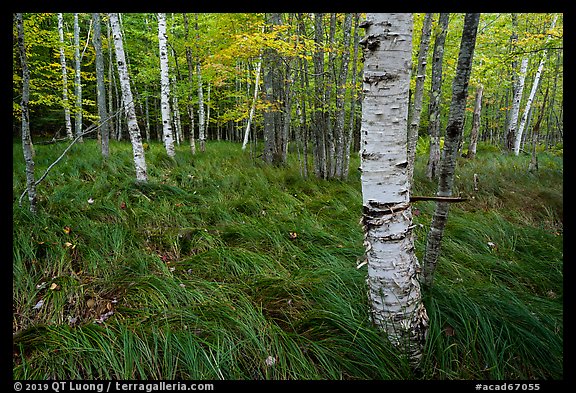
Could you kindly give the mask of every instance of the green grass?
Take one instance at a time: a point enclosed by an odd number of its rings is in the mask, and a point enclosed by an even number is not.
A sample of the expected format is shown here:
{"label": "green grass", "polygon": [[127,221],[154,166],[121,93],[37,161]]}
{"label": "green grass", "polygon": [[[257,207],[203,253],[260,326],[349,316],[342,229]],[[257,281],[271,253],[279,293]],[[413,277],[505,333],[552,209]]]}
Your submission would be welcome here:
{"label": "green grass", "polygon": [[[185,146],[178,147],[176,159],[168,158],[161,144],[152,143],[146,155],[149,179],[146,184],[135,183],[130,144],[111,142],[109,161],[103,163],[94,140],[75,146],[38,187],[38,214],[30,215],[26,198],[21,209],[17,201],[25,185],[21,145],[13,144],[13,330],[18,332],[13,345],[13,378],[18,379],[432,379],[563,379],[562,159],[542,151],[538,173],[527,173],[528,157],[509,157],[480,144],[476,161],[460,160],[454,192],[470,196],[468,202],[452,205],[434,285],[424,296],[431,323],[420,375],[413,374],[408,363],[369,322],[365,268],[355,268],[363,255],[359,172],[352,171],[349,181],[330,181],[302,178],[294,155],[285,167],[268,167],[233,143],[209,142],[206,153],[191,156]],[[434,202],[417,202],[416,254],[421,259]],[[36,178],[59,156],[64,144],[36,145]],[[417,157],[414,195],[434,195],[436,185],[423,176],[426,156]],[[473,174],[480,176],[479,191],[473,191]],[[351,168],[359,166],[355,155]],[[43,299],[43,307],[34,308]]]}

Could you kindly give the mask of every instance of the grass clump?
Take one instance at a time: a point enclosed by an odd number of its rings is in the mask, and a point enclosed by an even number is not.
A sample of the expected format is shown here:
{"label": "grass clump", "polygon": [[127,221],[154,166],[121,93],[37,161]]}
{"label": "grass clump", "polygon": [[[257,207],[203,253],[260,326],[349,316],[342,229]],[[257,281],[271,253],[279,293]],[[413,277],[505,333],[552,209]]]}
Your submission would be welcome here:
{"label": "grass clump", "polygon": [[[562,283],[562,160],[542,152],[540,172],[527,174],[524,157],[504,157],[498,152],[480,150],[476,161],[460,161],[455,191],[470,196],[470,200],[451,209],[434,286],[424,297],[431,322],[421,374],[415,375],[404,358],[369,321],[365,268],[355,268],[364,253],[359,175],[354,171],[348,181],[303,180],[297,162],[283,167],[269,167],[241,152],[237,144],[210,141],[205,152],[191,156],[186,146],[178,147],[175,159],[166,155],[161,144],[151,143],[147,156],[149,182],[135,183],[129,143],[111,142],[109,159],[103,162],[95,141],[89,140],[75,146],[38,187],[38,213],[33,216],[16,202],[25,185],[24,166],[19,145],[14,146],[13,215],[13,378],[17,379],[440,379],[562,379],[563,290]],[[417,202],[416,254],[421,258],[434,206],[432,202]],[[62,144],[36,145],[36,169],[39,174],[61,153]],[[414,194],[434,195],[436,185],[424,177],[425,156],[418,156]],[[470,182],[475,172],[482,178],[478,192],[473,190]],[[358,157],[354,155],[351,167],[358,167]]]}

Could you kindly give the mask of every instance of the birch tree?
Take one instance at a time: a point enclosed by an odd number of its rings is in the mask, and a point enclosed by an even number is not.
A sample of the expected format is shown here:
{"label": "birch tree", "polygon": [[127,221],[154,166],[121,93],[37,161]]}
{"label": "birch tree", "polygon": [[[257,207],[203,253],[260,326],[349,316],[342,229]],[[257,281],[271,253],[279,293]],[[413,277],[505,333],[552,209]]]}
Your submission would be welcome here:
{"label": "birch tree", "polygon": [[168,65],[167,40],[166,35],[166,17],[164,13],[158,13],[158,31],[160,62],[160,77],[161,111],[163,130],[163,142],[168,156],[173,157],[175,156],[174,143],[172,127],[170,101],[170,85]]}
{"label": "birch tree", "polygon": [[[75,106],[75,131],[76,137],[82,133],[82,96],[81,73],[81,67],[79,35],[80,31],[78,19],[78,13],[74,13],[74,42],[75,80],[75,95],[76,99]],[[79,140],[79,142],[83,142],[82,136]]]}
{"label": "birch tree", "polygon": [[440,158],[440,108],[442,81],[442,77],[444,46],[449,20],[449,13],[440,13],[438,25],[438,30],[435,38],[432,61],[430,97],[429,108],[429,125],[430,145],[429,158],[426,172],[426,176],[430,179],[437,177],[437,169]]}
{"label": "birch tree", "polygon": [[246,127],[243,141],[242,150],[245,150],[248,142],[249,138],[250,129],[258,97],[259,85],[260,77],[262,62],[262,54],[260,53],[257,65],[256,72],[254,87],[254,93],[252,102]]}
{"label": "birch tree", "polygon": [[199,133],[200,149],[203,153],[205,150],[205,143],[206,139],[205,130],[205,123],[204,103],[203,92],[202,79],[201,66],[199,52],[199,39],[198,15],[196,12],[195,17],[195,22],[196,38],[195,40],[197,56],[196,63],[196,68],[198,88],[198,113]]}
{"label": "birch tree", "polygon": [[[462,136],[468,87],[480,14],[476,13],[467,13],[465,17],[456,72],[452,87],[452,97],[440,169],[437,197],[451,197],[457,156]],[[423,265],[423,283],[427,286],[431,286],[440,250],[441,243],[449,211],[449,202],[438,201],[435,209],[427,239]]]}
{"label": "birch tree", "polygon": [[58,13],[58,22],[59,44],[60,61],[62,72],[63,96],[63,104],[64,108],[65,122],[66,134],[68,139],[73,139],[73,135],[71,121],[70,111],[68,99],[68,84],[67,69],[65,53],[64,46],[63,21],[63,17],[62,13]]}
{"label": "birch tree", "polygon": [[109,17],[115,49],[117,66],[122,93],[122,97],[124,105],[124,111],[126,115],[129,134],[131,140],[137,181],[147,181],[147,170],[142,142],[139,127],[137,122],[133,97],[130,85],[130,78],[128,72],[124,50],[122,34],[117,13],[110,13]]}
{"label": "birch tree", "polygon": [[432,22],[432,13],[426,13],[424,18],[418,55],[418,62],[416,74],[416,81],[413,101],[409,111],[408,140],[408,173],[409,181],[412,183],[414,168],[414,164],[416,152],[416,147],[418,139],[418,129],[420,121],[422,104],[425,78],[428,52]]}
{"label": "birch tree", "polygon": [[30,74],[27,60],[23,22],[23,17],[22,13],[17,13],[16,18],[18,37],[18,45],[22,70],[22,85],[21,112],[21,131],[22,145],[25,164],[27,191],[30,204],[30,213],[36,213],[36,191],[33,154],[29,122],[29,94]]}
{"label": "birch tree", "polygon": [[[547,57],[547,49],[544,49],[541,60],[538,67],[533,83],[531,91],[529,96],[517,131],[515,135],[514,146],[514,153],[516,156],[519,154],[523,131],[527,121],[529,112],[537,90],[542,73]],[[558,16],[556,13],[552,22],[550,30],[554,29]],[[548,35],[546,42],[550,36]]]}
{"label": "birch tree", "polygon": [[516,134],[521,101],[524,87],[526,74],[528,65],[528,57],[524,57],[522,61],[519,73],[516,80],[514,84],[513,93],[513,100],[510,115],[509,123],[506,140],[507,142],[507,146],[510,150],[514,150],[514,142],[516,138]]}
{"label": "birch tree", "polygon": [[417,365],[421,358],[427,331],[428,317],[422,299],[418,277],[419,265],[415,255],[412,231],[412,216],[407,168],[407,121],[411,63],[412,18],[410,13],[399,14],[377,13],[367,15],[367,20],[360,25],[366,28],[366,35],[360,43],[364,48],[365,57],[362,112],[361,177],[363,204],[363,217],[368,275],[369,299],[373,322],[386,333],[392,344],[405,351],[413,365]]}
{"label": "birch tree", "polygon": [[352,13],[346,13],[343,25],[343,50],[339,76],[337,83],[337,90],[336,101],[337,115],[334,129],[336,149],[335,177],[341,179],[345,179],[344,165],[349,163],[344,157],[346,144],[345,142],[344,127],[345,118],[344,103],[346,88],[346,81],[348,73],[349,61],[349,50],[351,35],[352,17]]}
{"label": "birch tree", "polygon": [[101,145],[103,158],[107,158],[109,155],[109,127],[108,123],[102,123],[107,117],[106,99],[104,75],[104,63],[101,38],[101,30],[100,13],[93,13],[94,29],[93,43],[95,50],[96,77],[97,87],[97,99],[98,113],[100,125]]}

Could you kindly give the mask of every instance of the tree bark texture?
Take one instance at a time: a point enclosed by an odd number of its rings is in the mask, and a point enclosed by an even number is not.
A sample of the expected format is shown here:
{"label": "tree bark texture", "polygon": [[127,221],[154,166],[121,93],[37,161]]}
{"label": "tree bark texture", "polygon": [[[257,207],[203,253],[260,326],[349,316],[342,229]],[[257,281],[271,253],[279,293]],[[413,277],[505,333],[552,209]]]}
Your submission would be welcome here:
{"label": "tree bark texture", "polygon": [[437,178],[438,167],[440,159],[440,105],[441,99],[442,77],[444,46],[449,20],[449,13],[440,13],[438,29],[435,39],[433,54],[433,60],[431,74],[431,82],[429,112],[429,124],[430,146],[429,158],[427,166],[426,175],[429,179]]}
{"label": "tree bark texture", "polygon": [[366,28],[366,35],[360,43],[364,48],[365,57],[363,83],[361,162],[361,177],[363,204],[363,219],[368,275],[369,299],[373,322],[387,334],[391,343],[406,353],[412,365],[416,366],[420,361],[427,331],[428,317],[422,299],[418,277],[419,265],[415,255],[412,231],[412,215],[409,197],[409,181],[407,171],[407,121],[411,63],[412,17],[409,13],[397,14],[369,14],[361,26]]}
{"label": "tree bark texture", "polygon": [[104,72],[104,63],[101,38],[101,28],[100,13],[93,13],[94,31],[93,42],[95,50],[96,79],[97,85],[97,101],[99,120],[101,125],[100,129],[102,154],[105,159],[109,156],[109,127],[108,123],[101,123],[108,117],[107,113]]}
{"label": "tree bark texture", "polygon": [[[470,76],[480,13],[467,13],[465,17],[456,72],[452,87],[452,95],[444,147],[442,153],[442,160],[440,170],[437,196],[449,198],[452,194],[452,190],[458,150],[461,143],[469,81]],[[440,250],[441,243],[449,211],[449,203],[443,202],[437,202],[426,244],[423,267],[423,283],[427,286],[431,286]]]}
{"label": "tree bark texture", "polygon": [[201,67],[199,52],[199,38],[198,15],[196,12],[195,17],[195,23],[196,37],[195,42],[197,55],[196,64],[196,68],[198,88],[198,113],[199,133],[200,151],[205,153],[205,145],[206,141],[205,128],[204,121],[205,123],[204,103],[203,92],[202,78]]}
{"label": "tree bark texture", "polygon": [[60,46],[59,47],[61,68],[62,70],[63,92],[63,104],[64,108],[65,122],[66,134],[68,139],[73,139],[73,134],[72,129],[70,112],[68,96],[68,82],[66,60],[64,48],[63,21],[63,17],[62,13],[58,13],[58,29]]}
{"label": "tree bark texture", "polygon": [[432,13],[426,13],[424,18],[418,55],[418,62],[416,74],[416,79],[414,95],[408,118],[409,119],[408,132],[408,174],[410,183],[412,184],[414,169],[414,164],[416,153],[416,147],[418,139],[418,130],[420,122],[422,107],[423,95],[429,45],[431,32],[432,20]]}
{"label": "tree bark texture", "polygon": [[158,13],[158,31],[159,47],[160,69],[160,83],[161,113],[163,129],[163,142],[168,156],[175,157],[174,143],[171,114],[170,101],[170,87],[168,59],[166,29],[166,17],[164,13]]}
{"label": "tree bark texture", "polygon": [[525,80],[528,64],[528,59],[526,56],[522,61],[519,73],[515,82],[513,90],[514,92],[512,106],[510,114],[509,124],[507,132],[506,143],[509,150],[513,151],[514,147],[514,142],[516,138],[516,134],[521,101],[524,87]]}
{"label": "tree bark texture", "polygon": [[[74,48],[75,74],[75,99],[76,97],[75,106],[75,131],[76,137],[82,133],[82,96],[81,73],[81,65],[79,43],[79,35],[80,31],[78,19],[78,13],[74,13]],[[79,138],[79,142],[83,142],[83,138]]]}
{"label": "tree bark texture", "polygon": [[29,123],[29,90],[30,74],[28,66],[25,44],[25,39],[23,21],[23,15],[17,12],[16,17],[18,36],[18,45],[22,70],[22,81],[21,116],[22,128],[21,133],[23,153],[25,162],[26,180],[28,196],[30,204],[29,208],[31,213],[36,213],[36,187],[35,182],[33,153],[32,146]]}
{"label": "tree bark texture", "polygon": [[124,50],[122,34],[117,13],[110,13],[109,16],[116,55],[116,59],[125,112],[127,119],[128,129],[131,141],[137,181],[147,181],[147,170],[142,142],[139,127],[137,121],[134,102],[130,84],[130,78],[128,72]]}
{"label": "tree bark texture", "polygon": [[471,130],[470,139],[470,143],[468,149],[468,159],[474,159],[476,154],[477,145],[479,133],[482,104],[483,87],[480,83],[476,88],[476,94],[474,111],[473,116],[473,122]]}

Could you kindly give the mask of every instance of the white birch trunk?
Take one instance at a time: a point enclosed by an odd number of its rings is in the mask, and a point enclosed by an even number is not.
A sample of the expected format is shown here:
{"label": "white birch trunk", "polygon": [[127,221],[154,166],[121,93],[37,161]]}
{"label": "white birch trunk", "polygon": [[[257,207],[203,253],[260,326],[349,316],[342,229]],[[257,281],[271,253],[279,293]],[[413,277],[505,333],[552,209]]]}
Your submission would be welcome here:
{"label": "white birch trunk", "polygon": [[[519,154],[523,131],[527,121],[529,112],[536,93],[547,56],[547,51],[546,48],[543,52],[541,60],[535,76],[530,94],[527,101],[526,106],[521,119],[520,124],[517,131],[515,136],[514,147],[514,153],[516,156]],[[550,29],[554,29],[557,19],[558,15],[555,15]],[[546,41],[548,41],[549,35]]]}
{"label": "white birch trunk", "polygon": [[164,13],[158,13],[158,35],[159,43],[160,65],[161,108],[161,112],[163,128],[163,141],[167,154],[171,157],[175,157],[174,143],[172,127],[170,101],[170,86],[168,64],[168,60],[166,32],[166,18]]}
{"label": "white birch trunk", "polygon": [[23,15],[17,12],[16,19],[18,34],[18,43],[22,72],[22,96],[21,100],[22,130],[21,139],[22,137],[22,145],[25,164],[27,191],[30,204],[30,213],[36,213],[36,186],[35,182],[33,153],[29,123],[29,83],[30,77],[26,54],[23,21]]}
{"label": "white birch trunk", "polygon": [[525,81],[526,74],[528,65],[528,57],[522,59],[522,61],[517,81],[515,86],[512,106],[510,116],[509,125],[507,133],[508,137],[509,138],[515,141],[516,130],[517,128],[521,102]]}
{"label": "white birch trunk", "polygon": [[133,151],[133,157],[135,165],[136,177],[137,181],[147,181],[147,170],[142,142],[139,127],[137,122],[133,97],[130,85],[130,80],[125,57],[121,31],[117,13],[110,13],[109,16],[112,32],[116,56],[117,65],[122,93],[122,98],[127,119],[127,123]]}
{"label": "white birch trunk", "polygon": [[[193,69],[193,65],[192,54],[190,46],[186,44],[186,55],[188,70],[189,85],[188,94],[188,112],[190,123],[190,143],[191,153],[194,155],[196,151],[194,135],[194,110],[192,100]],[[187,14],[183,12],[184,30],[184,38],[188,43],[189,31],[189,26]]]}
{"label": "white birch trunk", "polygon": [[[75,71],[75,94],[76,98],[75,109],[75,131],[76,137],[82,133],[82,99],[81,72],[81,66],[79,44],[79,32],[78,13],[74,13],[74,49]],[[83,142],[83,138],[81,136],[78,142]]]}
{"label": "white birch trunk", "polygon": [[253,100],[250,110],[247,125],[245,130],[243,143],[242,148],[243,152],[245,150],[249,139],[249,135],[251,124],[255,110],[256,105],[258,96],[260,76],[262,63],[262,54],[260,54],[259,59],[257,66]]}
{"label": "white birch trunk", "polygon": [[352,22],[352,13],[346,13],[343,25],[343,35],[344,33],[340,73],[337,84],[337,92],[336,103],[337,113],[335,127],[336,153],[335,172],[335,177],[339,179],[345,179],[346,172],[343,166],[349,163],[345,158],[345,152],[346,144],[344,132],[345,120],[345,112],[344,108],[346,89],[346,81],[348,73],[349,63],[349,48],[351,36]]}
{"label": "white birch trunk", "polygon": [[73,133],[72,129],[70,111],[68,99],[68,85],[67,70],[65,54],[64,47],[63,24],[63,17],[62,13],[58,13],[58,29],[60,46],[59,46],[61,69],[62,67],[63,93],[63,104],[64,108],[65,122],[66,134],[68,139],[73,139]]}
{"label": "white birch trunk", "polygon": [[200,149],[203,153],[205,150],[205,143],[206,139],[205,132],[205,124],[204,103],[203,92],[202,79],[200,59],[198,54],[199,38],[198,18],[198,14],[196,12],[195,17],[196,41],[195,40],[197,52],[196,67],[198,90],[198,106],[199,120],[198,118],[199,126],[199,133]]}
{"label": "white birch trunk", "polygon": [[407,170],[407,122],[411,61],[412,18],[410,13],[392,14],[367,14],[367,20],[360,25],[367,28],[366,37],[359,43],[365,47],[363,98],[362,108],[361,177],[364,212],[363,219],[368,270],[369,299],[374,323],[385,331],[393,344],[406,351],[412,364],[419,364],[427,331],[428,317],[423,304],[417,274],[420,268],[414,252],[409,185]]}

